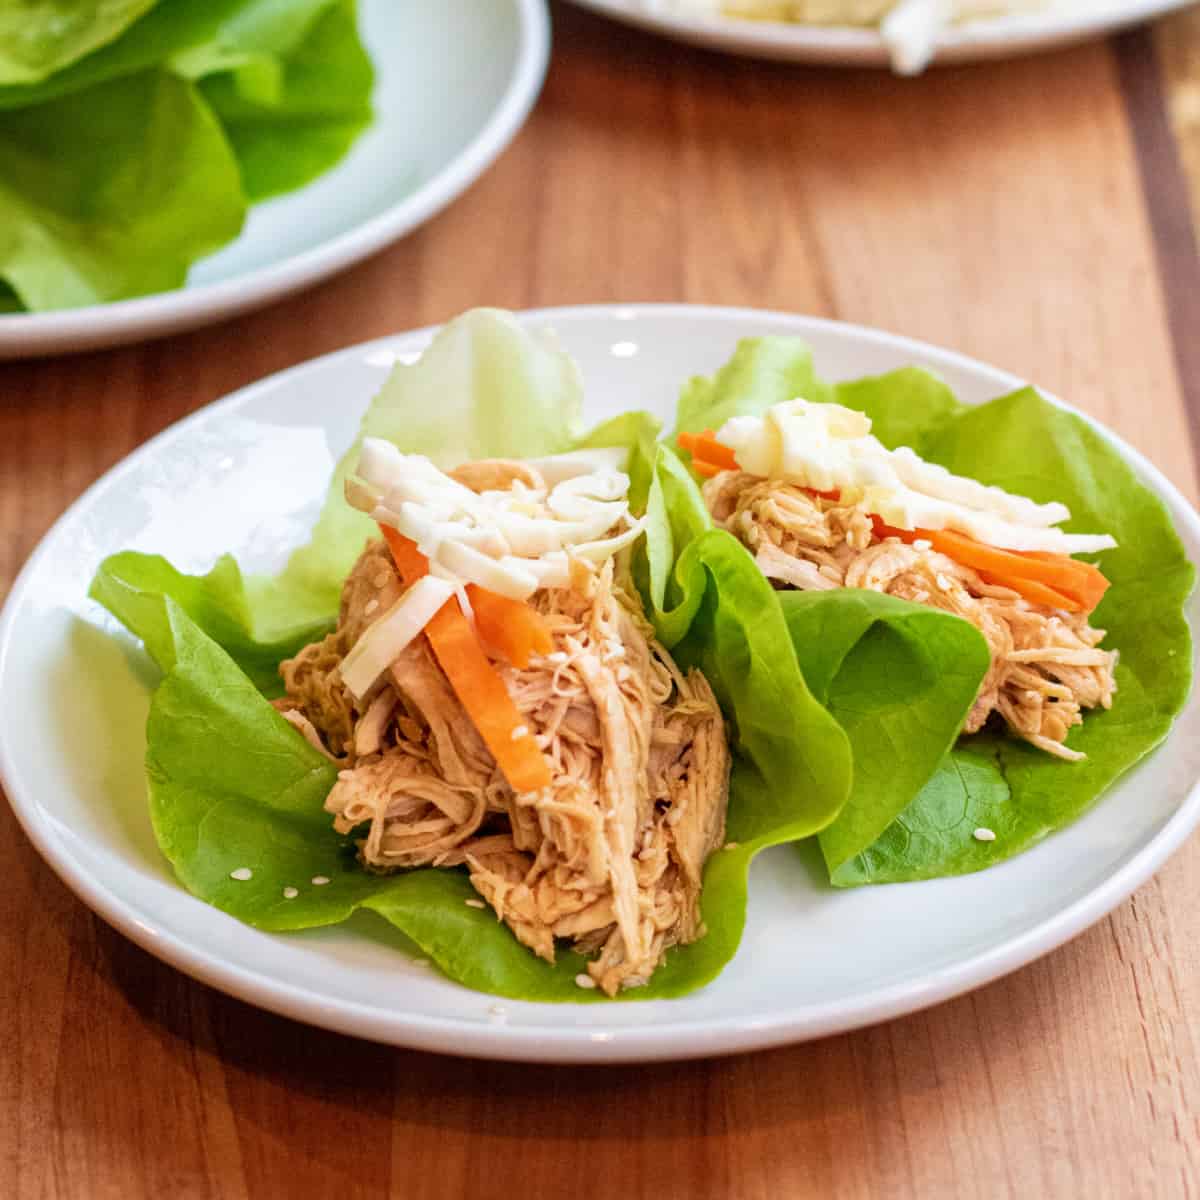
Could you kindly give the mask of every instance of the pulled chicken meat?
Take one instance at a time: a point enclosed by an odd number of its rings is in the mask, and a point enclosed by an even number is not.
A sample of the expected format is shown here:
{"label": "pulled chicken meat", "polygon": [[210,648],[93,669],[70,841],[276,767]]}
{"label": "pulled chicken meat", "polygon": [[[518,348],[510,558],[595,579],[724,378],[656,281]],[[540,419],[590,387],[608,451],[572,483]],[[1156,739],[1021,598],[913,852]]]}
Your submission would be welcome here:
{"label": "pulled chicken meat", "polygon": [[728,470],[706,481],[703,497],[715,520],[752,550],[763,573],[778,586],[803,589],[868,588],[965,617],[981,631],[991,652],[991,664],[963,729],[967,733],[976,732],[997,712],[1013,733],[1042,750],[1070,761],[1084,757],[1064,744],[1071,728],[1082,722],[1084,709],[1112,707],[1117,652],[1098,648],[1106,633],[1091,626],[1085,613],[1070,613],[1031,603],[1007,588],[986,583],[977,573],[918,541],[909,546],[894,538],[877,540],[870,515],[862,508],[814,495],[797,486]]}
{"label": "pulled chicken meat", "polygon": [[597,569],[577,563],[571,588],[541,590],[530,600],[552,630],[554,649],[522,669],[496,663],[512,699],[549,760],[553,781],[544,791],[516,795],[505,780],[422,637],[411,643],[374,691],[358,703],[341,682],[338,665],[363,630],[399,596],[402,586],[384,542],[369,544],[345,583],[337,630],[280,665],[287,695],[276,703],[283,715],[342,767],[325,804],[339,832],[360,831],[360,858],[370,870],[465,866],[475,890],[528,948],[553,963],[556,939],[566,939],[587,956],[589,977],[608,994],[647,982],[668,948],[703,936],[699,902],[704,861],[724,840],[729,761],[722,717],[708,682],[699,671],[682,672],[654,638],[637,605],[614,583],[612,561]]}

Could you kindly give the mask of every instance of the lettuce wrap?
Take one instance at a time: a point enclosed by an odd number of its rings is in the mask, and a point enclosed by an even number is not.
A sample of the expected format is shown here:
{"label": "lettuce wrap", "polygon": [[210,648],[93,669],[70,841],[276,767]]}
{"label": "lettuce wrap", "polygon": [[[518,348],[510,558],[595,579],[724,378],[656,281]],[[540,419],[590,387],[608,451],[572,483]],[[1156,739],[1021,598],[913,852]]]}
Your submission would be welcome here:
{"label": "lettuce wrap", "polygon": [[[795,338],[770,337],[743,341],[729,363],[711,378],[694,378],[684,388],[678,403],[676,434],[717,428],[731,416],[754,415],[793,397],[837,403],[870,416],[874,435],[890,449],[903,445],[952,471],[1042,502],[1061,501],[1072,511],[1066,530],[1103,530],[1119,544],[1096,559],[1112,585],[1094,615],[1094,623],[1109,632],[1105,645],[1120,649],[1114,707],[1088,713],[1070,745],[1087,756],[1081,763],[1057,760],[1008,735],[987,730],[945,745],[942,724],[924,724],[891,690],[902,671],[928,678],[934,694],[968,665],[939,642],[945,631],[911,642],[879,673],[866,672],[856,653],[839,658],[838,636],[886,597],[856,590],[778,593],[807,683],[844,728],[854,748],[854,784],[847,804],[818,837],[834,885],[911,881],[971,872],[1011,857],[1080,816],[1116,779],[1164,740],[1190,689],[1192,641],[1183,610],[1195,575],[1163,504],[1139,479],[1117,450],[1086,421],[1025,388],[977,407],[962,405],[939,378],[915,367],[831,386],[817,378],[809,349]],[[973,832],[982,826],[995,832],[995,841],[977,841]]]}
{"label": "lettuce wrap", "polygon": [[[588,1001],[598,996],[574,985],[584,960],[564,951],[552,967],[527,951],[493,915],[463,903],[474,894],[464,872],[424,869],[388,876],[370,875],[357,865],[353,845],[335,833],[322,806],[337,770],[269,705],[280,689],[275,664],[330,628],[343,578],[375,527],[342,500],[342,482],[353,448],[337,473],[311,542],[296,553],[280,576],[245,578],[233,558],[222,558],[206,576],[185,576],[160,557],[126,552],[105,561],[90,592],[142,641],[164,675],[153,696],[147,730],[147,772],[151,821],[158,842],[181,882],[197,896],[259,928],[280,931],[339,923],[358,908],[372,909],[399,928],[452,979],[483,991],[522,999]],[[418,362],[398,367],[366,412],[361,431],[448,464],[483,455],[544,455],[584,445],[627,447],[637,507],[651,512],[639,573],[662,581],[669,573],[671,611],[652,606],[647,610],[682,664],[702,665],[729,719],[735,758],[727,829],[730,846],[709,858],[703,891],[704,938],[671,952],[648,986],[626,994],[636,999],[680,995],[712,979],[735,952],[744,925],[748,864],[765,847],[810,836],[835,817],[851,788],[849,738],[805,685],[776,596],[743,548],[726,533],[684,523],[672,532],[661,497],[675,488],[684,488],[693,515],[701,511],[698,493],[674,456],[655,443],[657,424],[644,413],[623,416],[588,434],[580,434],[581,384],[575,364],[552,341],[529,334],[506,314],[479,310],[447,325]],[[282,889],[319,876],[330,880],[286,901]],[[253,878],[236,882],[230,872],[253,862]]]}

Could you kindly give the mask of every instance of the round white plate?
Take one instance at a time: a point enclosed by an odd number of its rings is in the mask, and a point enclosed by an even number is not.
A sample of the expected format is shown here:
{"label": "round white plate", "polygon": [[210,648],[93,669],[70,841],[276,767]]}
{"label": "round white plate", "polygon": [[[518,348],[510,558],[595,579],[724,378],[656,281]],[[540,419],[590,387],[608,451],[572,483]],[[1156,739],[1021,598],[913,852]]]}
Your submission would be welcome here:
{"label": "round white plate", "polygon": [[238,239],[193,267],[184,289],[103,305],[44,313],[0,316],[0,359],[84,350],[166,335],[221,320],[266,304],[312,284],[371,255],[428,220],[472,184],[510,142],[529,113],[542,84],[549,56],[550,30],[545,0],[439,0],[435,3],[360,0],[360,30],[376,68],[375,121],[338,166],[299,191],[254,206]]}
{"label": "round white plate", "polygon": [[[342,351],[264,380],[191,416],[138,450],[88,491],[51,530],[18,579],[0,621],[0,771],[19,819],[42,854],[85,903],[148,951],[215,987],[294,1018],[383,1041],[460,1054],[547,1061],[651,1060],[725,1053],[824,1035],[903,1014],[980,985],[1051,950],[1107,913],[1160,866],[1200,819],[1200,697],[1194,697],[1169,741],[1078,822],[1017,859],[971,877],[843,891],[829,888],[814,857],[785,846],[762,854],[752,869],[748,921],[742,949],[715,984],[683,1000],[573,1006],[500,1002],[457,986],[406,957],[389,925],[366,913],[342,927],[285,936],[260,933],[190,896],[174,880],[150,833],[142,774],[144,718],[155,672],[138,646],[84,593],[101,558],[124,547],[165,553],[186,570],[206,569],[220,552],[233,551],[252,570],[274,568],[309,531],[335,459],[351,443],[360,413],[397,357],[415,353],[431,336],[422,330]],[[938,370],[967,402],[980,402],[1018,386],[1016,378],[945,351],[855,326],[745,310],[641,306],[562,309],[529,314],[528,321],[554,325],[584,370],[591,419],[642,405],[667,415],[685,378],[718,367],[744,335],[794,332],[810,341],[823,374],[839,379],[916,363]],[[1164,498],[1193,559],[1200,559],[1200,518],[1150,463],[1113,438],[1146,483]],[[1189,620],[1199,629],[1200,599],[1192,596]]]}
{"label": "round white plate", "polygon": [[[611,17],[695,45],[750,57],[845,66],[890,66],[889,50],[877,29],[845,26],[824,26],[774,21],[754,21],[723,16],[697,17],[669,11],[666,0],[660,0],[656,11],[644,0],[574,0],[577,4]],[[1195,0],[1057,0],[1044,11],[977,19],[948,29],[939,39],[933,61],[940,64],[1008,57],[1059,47],[1125,28],[1187,6]]]}

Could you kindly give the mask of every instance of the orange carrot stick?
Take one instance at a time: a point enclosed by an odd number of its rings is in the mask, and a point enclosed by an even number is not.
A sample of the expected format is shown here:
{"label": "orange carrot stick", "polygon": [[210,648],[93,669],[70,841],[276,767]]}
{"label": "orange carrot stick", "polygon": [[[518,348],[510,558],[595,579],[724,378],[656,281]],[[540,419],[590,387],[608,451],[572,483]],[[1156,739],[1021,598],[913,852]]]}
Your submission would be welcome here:
{"label": "orange carrot stick", "polygon": [[991,547],[951,530],[903,530],[886,525],[879,517],[873,516],[877,538],[896,537],[907,543],[927,539],[934,549],[979,572],[987,582],[1010,588],[1031,601],[1071,611],[1091,611],[1107,589],[1108,582],[1095,566],[1063,556],[1041,553],[1027,554]]}
{"label": "orange carrot stick", "polygon": [[[447,601],[424,629],[435,656],[456,695],[514,791],[520,793],[539,790],[551,784],[551,774],[544,755],[530,732],[455,598]],[[407,586],[428,572],[428,560],[411,540],[389,526],[380,526],[402,580]],[[505,605],[490,607],[486,598],[482,606],[489,614],[504,610]],[[532,622],[525,623],[526,637],[539,637]],[[506,600],[482,589],[476,589],[478,596]],[[526,606],[511,600],[535,618],[541,618]],[[549,635],[543,624],[541,631],[545,636],[548,643]]]}
{"label": "orange carrot stick", "polygon": [[394,563],[403,583],[408,586],[428,573],[428,559],[419,550],[414,542],[392,527],[380,524],[380,528],[388,545]]}
{"label": "orange carrot stick", "polygon": [[707,430],[699,434],[681,433],[677,440],[680,447],[693,455],[693,466],[702,474],[707,473],[699,470],[699,463],[711,464],[719,470],[737,470],[738,466],[734,451],[717,440],[714,431]]}
{"label": "orange carrot stick", "polygon": [[998,575],[980,569],[979,575],[987,583],[1004,587],[1016,592],[1031,602],[1071,612],[1082,611],[1083,607],[1079,601],[1040,582],[1015,576]]}
{"label": "orange carrot stick", "polygon": [[525,603],[471,584],[467,588],[467,594],[474,613],[476,629],[485,642],[518,668],[527,668],[532,654],[549,654],[553,648],[553,641],[550,631],[541,615]]}
{"label": "orange carrot stick", "polygon": [[519,794],[549,787],[553,780],[546,759],[508,693],[503,681],[488,659],[475,633],[455,600],[449,600],[426,626],[426,634],[438,662],[467,713],[514,791]]}

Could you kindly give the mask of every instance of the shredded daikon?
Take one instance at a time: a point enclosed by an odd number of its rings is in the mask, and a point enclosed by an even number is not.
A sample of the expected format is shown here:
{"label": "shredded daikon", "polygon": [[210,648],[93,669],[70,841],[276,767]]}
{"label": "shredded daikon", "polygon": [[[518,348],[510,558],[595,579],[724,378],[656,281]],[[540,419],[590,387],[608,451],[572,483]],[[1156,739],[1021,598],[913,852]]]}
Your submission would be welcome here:
{"label": "shredded daikon", "polygon": [[347,501],[409,538],[429,560],[431,574],[462,584],[471,583],[512,599],[525,600],[540,587],[567,586],[571,557],[602,563],[636,538],[643,526],[630,515],[628,500],[629,478],[621,469],[628,454],[619,448],[580,451],[526,463],[544,486],[534,487],[518,480],[507,490],[472,491],[422,456],[404,454],[389,442],[365,438],[355,476],[346,483]]}
{"label": "shredded daikon", "polygon": [[376,621],[366,629],[341,663],[341,675],[346,686],[355,697],[361,699],[403,651],[421,632],[446,601],[456,594],[454,584],[429,574],[418,580]]}
{"label": "shredded daikon", "polygon": [[860,505],[896,529],[954,530],[990,546],[1017,551],[1043,551],[1064,554],[1094,553],[1117,545],[1109,535],[1070,534],[1056,527],[1071,515],[1062,503],[1042,504],[959,475],[924,460],[905,446],[891,451],[871,434],[871,421],[865,414],[836,405],[797,399],[772,406],[760,417],[735,417],[724,423],[716,439],[734,451],[739,470],[822,492],[837,492],[844,503]]}

